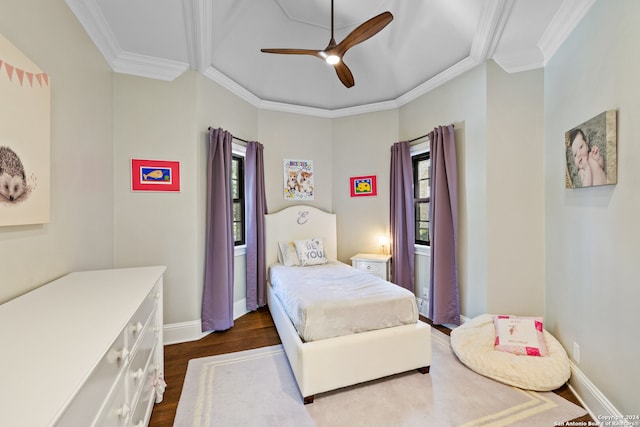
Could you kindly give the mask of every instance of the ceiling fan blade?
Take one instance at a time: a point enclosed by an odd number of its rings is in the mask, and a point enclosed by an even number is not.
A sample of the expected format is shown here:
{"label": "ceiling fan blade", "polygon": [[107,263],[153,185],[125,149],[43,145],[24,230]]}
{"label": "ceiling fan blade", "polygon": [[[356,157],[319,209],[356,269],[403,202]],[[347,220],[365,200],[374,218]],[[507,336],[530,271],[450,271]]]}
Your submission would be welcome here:
{"label": "ceiling fan blade", "polygon": [[355,83],[353,75],[351,71],[343,61],[341,61],[334,65],[334,67],[339,78],[344,85],[344,86],[348,88],[352,87]]}
{"label": "ceiling fan blade", "polygon": [[344,55],[348,49],[372,37],[384,28],[393,20],[393,16],[390,12],[386,11],[370,19],[359,26],[355,29],[343,40],[335,48],[336,53],[340,56]]}
{"label": "ceiling fan blade", "polygon": [[309,55],[317,57],[323,59],[321,55],[319,50],[299,49],[285,49],[276,48],[272,49],[261,49],[261,52],[267,53],[278,54],[284,54],[305,55]]}

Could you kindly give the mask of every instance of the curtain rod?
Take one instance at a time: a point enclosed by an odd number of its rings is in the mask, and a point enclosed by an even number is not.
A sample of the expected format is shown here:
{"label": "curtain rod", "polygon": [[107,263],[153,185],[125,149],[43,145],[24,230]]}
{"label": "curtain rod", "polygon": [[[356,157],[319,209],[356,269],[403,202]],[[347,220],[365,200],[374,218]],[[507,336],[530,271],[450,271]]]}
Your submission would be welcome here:
{"label": "curtain rod", "polygon": [[[425,135],[420,136],[412,139],[408,141],[409,143],[414,142],[429,136],[429,134],[425,134]],[[453,124],[450,126],[456,127]]]}
{"label": "curtain rod", "polygon": [[424,138],[429,136],[428,135],[428,134],[424,135],[423,135],[412,139],[407,142],[409,143],[414,142]]}
{"label": "curtain rod", "polygon": [[[232,138],[239,141],[246,143],[250,142],[246,140],[232,135]],[[214,128],[210,127],[207,129],[210,131]]]}

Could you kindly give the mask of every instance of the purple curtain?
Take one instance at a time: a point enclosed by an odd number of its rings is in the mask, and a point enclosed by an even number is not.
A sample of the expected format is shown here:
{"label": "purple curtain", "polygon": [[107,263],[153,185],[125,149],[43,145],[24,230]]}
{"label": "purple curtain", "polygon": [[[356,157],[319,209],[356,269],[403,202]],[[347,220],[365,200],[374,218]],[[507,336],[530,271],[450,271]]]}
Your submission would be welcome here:
{"label": "purple curtain", "polygon": [[230,186],[232,135],[221,129],[210,129],[209,139],[210,141],[207,171],[208,183],[207,199],[205,273],[202,307],[202,331],[225,330],[233,326],[234,242],[232,226],[233,222],[231,184]]}
{"label": "purple curtain", "polygon": [[246,149],[245,162],[245,208],[246,230],[246,304],[247,310],[252,311],[266,304],[266,279],[265,256],[265,237],[264,216],[267,212],[265,190],[263,152],[263,145],[257,142],[248,142]]}
{"label": "purple curtain", "polygon": [[457,267],[457,232],[458,216],[457,165],[454,132],[454,125],[436,127],[429,135],[431,158],[430,230],[431,243],[430,290],[428,317],[436,324],[460,324],[459,293]]}
{"label": "purple curtain", "polygon": [[414,271],[415,218],[413,184],[413,173],[409,141],[395,143],[391,148],[391,176],[390,203],[392,270],[392,282],[414,292],[414,284],[415,280]]}

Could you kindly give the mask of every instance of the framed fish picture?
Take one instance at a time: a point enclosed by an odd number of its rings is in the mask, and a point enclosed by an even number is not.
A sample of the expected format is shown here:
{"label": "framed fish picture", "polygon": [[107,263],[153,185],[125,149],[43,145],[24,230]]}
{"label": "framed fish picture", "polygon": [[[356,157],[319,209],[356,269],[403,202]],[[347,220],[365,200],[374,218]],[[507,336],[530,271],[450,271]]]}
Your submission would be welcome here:
{"label": "framed fish picture", "polygon": [[176,192],[180,192],[180,162],[175,161],[153,160],[131,159],[131,186],[132,191],[147,191]]}

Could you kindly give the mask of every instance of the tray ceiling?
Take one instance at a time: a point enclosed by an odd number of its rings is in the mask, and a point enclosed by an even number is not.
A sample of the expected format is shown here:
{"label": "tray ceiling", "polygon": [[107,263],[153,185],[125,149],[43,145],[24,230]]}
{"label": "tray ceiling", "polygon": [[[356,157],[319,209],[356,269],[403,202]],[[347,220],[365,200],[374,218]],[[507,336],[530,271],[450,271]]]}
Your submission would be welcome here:
{"label": "tray ceiling", "polygon": [[68,5],[115,72],[171,81],[189,69],[198,71],[260,108],[299,112],[330,117],[398,107],[485,61],[492,58],[509,73],[543,67],[595,0],[335,0],[335,36],[337,43],[364,21],[388,9],[395,19],[378,34],[351,49],[343,58],[355,77],[355,86],[348,89],[341,84],[331,66],[311,56],[264,54],[259,48],[288,48],[325,49],[330,37],[330,0],[66,0]]}

